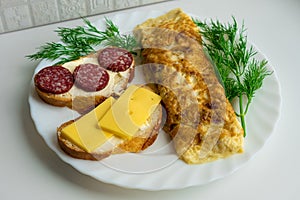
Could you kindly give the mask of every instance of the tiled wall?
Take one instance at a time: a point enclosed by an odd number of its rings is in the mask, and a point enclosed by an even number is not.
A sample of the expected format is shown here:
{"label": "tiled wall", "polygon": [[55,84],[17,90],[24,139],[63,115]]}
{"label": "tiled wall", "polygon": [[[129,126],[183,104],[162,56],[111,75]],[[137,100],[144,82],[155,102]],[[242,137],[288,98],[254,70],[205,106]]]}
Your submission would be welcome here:
{"label": "tiled wall", "polygon": [[116,10],[143,5],[165,1],[166,0],[0,0],[0,33],[2,33],[17,30],[31,27],[70,19],[77,18],[81,16],[86,16],[103,13]]}

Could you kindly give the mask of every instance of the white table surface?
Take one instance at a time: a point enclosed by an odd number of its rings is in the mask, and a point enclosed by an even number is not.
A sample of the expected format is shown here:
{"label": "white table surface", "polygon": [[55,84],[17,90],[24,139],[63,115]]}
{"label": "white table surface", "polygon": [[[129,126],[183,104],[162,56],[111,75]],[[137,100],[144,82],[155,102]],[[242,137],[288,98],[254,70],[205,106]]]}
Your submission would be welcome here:
{"label": "white table surface", "polygon": [[[300,110],[298,105],[300,97],[298,84],[300,71],[299,57],[300,53],[300,0],[294,0],[218,0],[192,0],[188,1],[178,0],[120,12],[128,12],[134,10],[168,10],[176,7],[180,7],[187,12],[197,15],[227,20],[233,15],[240,21],[244,19],[248,32],[248,36],[268,58],[270,63],[274,66],[281,84],[282,98],[282,108],[281,117],[272,136],[256,156],[240,169],[231,175],[204,186],[172,191],[163,191],[155,192],[127,189],[102,183],[79,173],[70,166],[59,159],[57,155],[48,148],[36,131],[29,113],[28,98],[28,89],[33,71],[38,62],[30,62],[23,56],[36,52],[36,48],[48,41],[56,41],[57,37],[53,31],[59,26],[74,26],[82,21],[76,20],[15,32],[0,35],[0,77],[0,85],[2,93],[0,100],[1,109],[0,158],[0,200],[24,199],[29,200],[41,199],[45,200],[62,199],[66,200],[99,199],[156,199],[156,198],[177,200],[182,199],[241,199],[245,200],[262,199],[280,200],[285,199],[300,199],[300,162],[299,149],[300,133],[298,127]],[[92,16],[89,20],[95,20],[102,16]]]}

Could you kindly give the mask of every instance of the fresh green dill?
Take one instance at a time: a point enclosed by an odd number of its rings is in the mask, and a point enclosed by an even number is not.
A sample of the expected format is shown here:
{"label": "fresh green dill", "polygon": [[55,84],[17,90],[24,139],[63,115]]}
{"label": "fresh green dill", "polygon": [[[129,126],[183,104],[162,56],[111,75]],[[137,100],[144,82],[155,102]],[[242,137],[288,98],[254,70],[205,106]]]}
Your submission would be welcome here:
{"label": "fresh green dill", "polygon": [[247,40],[246,30],[243,23],[241,28],[239,28],[236,20],[233,16],[233,22],[225,24],[217,20],[202,21],[195,19],[193,19],[195,23],[200,29],[201,34],[203,38],[203,46],[216,66],[221,77],[227,98],[232,102],[233,100],[237,98],[239,103],[239,112],[235,113],[240,118],[242,126],[244,130],[244,136],[246,136],[246,125],[245,116],[247,113],[256,91],[263,86],[263,80],[272,73],[266,68],[267,62],[266,60],[258,60],[254,57],[257,53],[252,46],[248,45]]}
{"label": "fresh green dill", "polygon": [[85,26],[79,26],[74,28],[70,28],[60,27],[55,31],[60,38],[61,42],[51,42],[47,43],[39,48],[37,53],[31,55],[25,56],[32,60],[43,59],[54,60],[58,59],[58,62],[55,64],[61,64],[70,61],[75,60],[90,53],[95,51],[95,47],[98,45],[109,46],[115,46],[127,49],[129,51],[133,52],[137,44],[135,38],[131,35],[120,34],[119,29],[110,19],[105,18],[105,23],[106,27],[105,31],[100,31],[88,20],[84,18],[83,19]]}

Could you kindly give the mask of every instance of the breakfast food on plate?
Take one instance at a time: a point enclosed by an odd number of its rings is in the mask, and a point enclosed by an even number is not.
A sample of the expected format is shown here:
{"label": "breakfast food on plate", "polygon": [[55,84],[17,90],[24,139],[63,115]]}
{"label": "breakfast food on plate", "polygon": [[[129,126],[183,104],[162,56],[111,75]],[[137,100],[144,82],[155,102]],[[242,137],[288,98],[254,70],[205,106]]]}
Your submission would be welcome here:
{"label": "breakfast food on plate", "polygon": [[209,162],[243,152],[244,132],[237,118],[232,106],[225,95],[224,89],[217,78],[214,66],[203,50],[201,34],[199,29],[191,18],[180,9],[175,9],[154,19],[149,19],[134,28],[134,37],[141,46],[142,66],[147,86],[127,85],[133,77],[135,61],[132,54],[123,48],[113,47],[107,47],[77,60],[67,62],[61,65],[48,66],[40,70],[34,77],[34,85],[38,94],[46,103],[56,106],[66,106],[83,114],[76,119],[65,122],[57,128],[57,137],[58,143],[62,150],[72,157],[87,160],[100,160],[114,154],[129,152],[139,152],[149,147],[156,139],[162,122],[162,105],[166,110],[166,121],[163,128],[170,136],[178,157],[189,164],[196,164]]}
{"label": "breakfast food on plate", "polygon": [[117,100],[112,97],[108,98],[94,109],[88,113],[74,120],[72,120],[62,124],[57,130],[58,143],[62,150],[72,157],[89,160],[100,160],[114,154],[128,152],[139,152],[150,146],[155,140],[159,131],[162,118],[162,108],[160,104],[161,97],[150,90],[150,88],[131,85],[125,91]]}
{"label": "breakfast food on plate", "polygon": [[85,57],[56,66],[49,66],[42,69],[35,75],[34,80],[35,88],[39,96],[47,103],[56,106],[66,106],[75,110],[81,113],[83,113],[89,110],[105,100],[107,98],[114,95],[120,95],[127,86],[128,82],[132,79],[134,72],[134,59],[131,53],[124,49],[115,47],[107,47]]}
{"label": "breakfast food on plate", "polygon": [[162,98],[162,102],[166,109],[167,115],[166,123],[163,128],[171,137],[178,156],[187,163],[192,164],[209,162],[220,158],[224,158],[234,154],[243,152],[243,130],[230,103],[227,99],[223,88],[219,82],[215,74],[214,68],[202,49],[201,42],[201,36],[199,30],[191,18],[180,9],[175,9],[163,15],[153,19],[149,19],[135,28],[134,33],[136,37],[142,46],[143,67],[146,77],[156,91]]}

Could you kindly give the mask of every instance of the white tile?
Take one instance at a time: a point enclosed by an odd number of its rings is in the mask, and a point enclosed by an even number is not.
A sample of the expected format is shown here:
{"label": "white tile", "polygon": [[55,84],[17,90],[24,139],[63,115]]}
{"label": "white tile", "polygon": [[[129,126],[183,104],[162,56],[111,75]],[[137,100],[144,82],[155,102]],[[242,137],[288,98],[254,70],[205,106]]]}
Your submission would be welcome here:
{"label": "white tile", "polygon": [[6,23],[8,31],[16,30],[29,27],[33,25],[31,19],[30,13],[28,5],[22,5],[18,6],[6,8],[3,9],[3,13],[4,19]]}
{"label": "white tile", "polygon": [[120,9],[132,7],[136,6],[141,5],[139,0],[114,0],[115,2],[115,9]]}
{"label": "white tile", "polygon": [[0,32],[12,31],[30,27],[40,25],[71,19],[82,17],[94,14],[98,14],[110,11],[133,7],[146,4],[164,1],[166,0],[0,0],[0,13],[2,18],[0,20]]}
{"label": "white tile", "polygon": [[82,16],[86,16],[87,14],[86,1],[80,0],[58,0],[58,5],[60,17],[62,20],[70,19]]}
{"label": "white tile", "polygon": [[0,8],[4,8],[13,6],[22,5],[26,4],[28,1],[29,0],[0,0]]}
{"label": "white tile", "polygon": [[59,21],[58,10],[58,8],[56,2],[52,0],[46,0],[42,1],[34,1],[31,3],[32,13],[34,19],[35,25],[40,25]]}
{"label": "white tile", "polygon": [[110,11],[114,9],[114,1],[110,0],[91,0],[89,1],[90,9],[91,13],[89,14],[98,14],[103,12]]}

